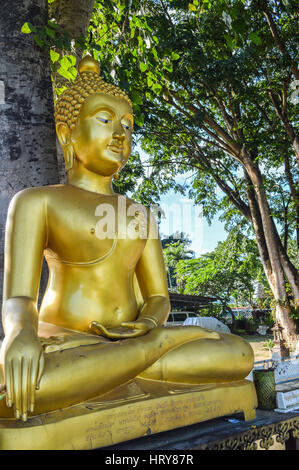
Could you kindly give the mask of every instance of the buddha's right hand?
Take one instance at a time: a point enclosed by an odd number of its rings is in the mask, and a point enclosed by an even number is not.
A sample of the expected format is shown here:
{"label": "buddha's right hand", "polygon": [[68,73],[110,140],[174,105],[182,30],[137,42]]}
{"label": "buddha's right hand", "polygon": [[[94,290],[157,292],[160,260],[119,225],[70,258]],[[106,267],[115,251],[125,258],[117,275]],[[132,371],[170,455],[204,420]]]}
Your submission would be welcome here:
{"label": "buddha's right hand", "polygon": [[8,407],[14,406],[14,412],[17,419],[21,417],[23,421],[26,421],[29,412],[33,412],[35,399],[35,391],[39,386],[44,366],[44,357],[42,351],[42,347],[34,328],[18,328],[11,331],[5,338],[3,345],[3,353],[4,373],[6,389],[6,398]]}

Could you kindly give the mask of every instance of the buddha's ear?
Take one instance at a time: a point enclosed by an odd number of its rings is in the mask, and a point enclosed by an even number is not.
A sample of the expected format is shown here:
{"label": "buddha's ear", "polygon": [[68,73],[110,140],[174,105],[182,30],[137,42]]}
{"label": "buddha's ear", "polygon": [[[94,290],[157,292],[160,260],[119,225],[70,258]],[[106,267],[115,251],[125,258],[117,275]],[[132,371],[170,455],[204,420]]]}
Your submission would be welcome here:
{"label": "buddha's ear", "polygon": [[71,132],[69,126],[64,122],[58,122],[56,125],[56,132],[60,143],[63,148],[64,148],[69,145],[70,145],[71,141]]}
{"label": "buddha's ear", "polygon": [[71,141],[71,131],[68,125],[64,122],[58,122],[56,126],[56,130],[59,141],[63,150],[65,160],[65,164],[66,170],[70,170],[73,166],[74,160],[74,152],[73,147]]}

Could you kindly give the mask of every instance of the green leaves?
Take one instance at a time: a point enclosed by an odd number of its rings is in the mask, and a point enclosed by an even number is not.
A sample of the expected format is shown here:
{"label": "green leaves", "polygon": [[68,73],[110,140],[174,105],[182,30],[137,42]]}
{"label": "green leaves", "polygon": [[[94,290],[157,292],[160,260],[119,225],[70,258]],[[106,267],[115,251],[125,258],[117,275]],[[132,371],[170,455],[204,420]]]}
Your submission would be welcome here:
{"label": "green leaves", "polygon": [[61,50],[71,50],[71,43],[70,38],[67,32],[63,30],[60,26],[53,21],[49,20],[46,25],[41,25],[35,26],[28,22],[24,23],[20,31],[25,34],[36,33],[32,36],[35,42],[39,47],[50,50],[53,46],[54,47]]}
{"label": "green leaves", "polygon": [[257,32],[253,32],[249,34],[249,39],[255,43],[256,45],[260,45],[262,44],[262,40]]}
{"label": "green leaves", "polygon": [[191,11],[196,11],[196,6],[194,4],[190,3],[189,2],[188,9]]}
{"label": "green leaves", "polygon": [[162,86],[158,83],[153,83],[151,88],[153,88],[151,89],[155,92],[154,93],[158,95],[161,91],[162,90]]}
{"label": "green leaves", "polygon": [[35,35],[33,36],[34,40],[38,46],[43,47],[44,45],[44,41],[37,35]]}
{"label": "green leaves", "polygon": [[21,29],[21,32],[25,34],[30,34],[31,32],[35,32],[37,31],[36,27],[31,24],[30,22],[25,22],[27,23],[24,23]]}
{"label": "green leaves", "polygon": [[141,72],[145,72],[148,68],[148,65],[146,63],[142,63],[142,62],[138,65],[140,65],[140,68]]}
{"label": "green leaves", "polygon": [[[234,230],[228,234],[227,239],[223,242],[219,242],[216,249],[193,260],[181,261],[176,264],[175,271],[178,277],[179,282],[184,285],[184,293],[216,296],[228,303],[234,300],[241,303],[249,303],[253,294],[256,280],[261,278],[262,270],[262,266],[259,260],[258,250],[255,242],[244,235],[239,230]],[[263,277],[263,282],[265,282],[265,277]]]}
{"label": "green leaves", "polygon": [[45,30],[47,34],[50,38],[54,40],[55,38],[55,30],[52,29],[52,28],[45,26]]}
{"label": "green leaves", "polygon": [[60,57],[60,54],[52,50],[50,50],[50,54],[51,62],[54,63],[58,61]]}
{"label": "green leaves", "polygon": [[136,91],[132,91],[131,94],[131,98],[134,102],[135,103],[139,105],[142,105],[143,103],[143,101],[140,94],[139,95]]}
{"label": "green leaves", "polygon": [[77,75],[77,71],[75,65],[76,64],[76,60],[75,56],[71,55],[64,55],[59,61],[60,67],[57,71],[60,75],[69,80],[73,80],[75,79]]}
{"label": "green leaves", "polygon": [[174,52],[172,52],[171,55],[171,59],[173,60],[177,60],[181,57],[180,56],[178,53]]}

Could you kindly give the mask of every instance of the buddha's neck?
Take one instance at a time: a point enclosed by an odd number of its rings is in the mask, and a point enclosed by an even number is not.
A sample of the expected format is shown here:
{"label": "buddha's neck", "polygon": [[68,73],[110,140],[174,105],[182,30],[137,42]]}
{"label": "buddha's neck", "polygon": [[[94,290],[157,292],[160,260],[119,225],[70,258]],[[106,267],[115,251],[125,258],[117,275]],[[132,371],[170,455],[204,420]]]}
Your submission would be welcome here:
{"label": "buddha's neck", "polygon": [[106,176],[94,173],[85,168],[81,163],[75,160],[74,165],[68,172],[67,179],[67,183],[85,190],[102,194],[115,194],[113,190],[112,184],[112,180],[113,176]]}

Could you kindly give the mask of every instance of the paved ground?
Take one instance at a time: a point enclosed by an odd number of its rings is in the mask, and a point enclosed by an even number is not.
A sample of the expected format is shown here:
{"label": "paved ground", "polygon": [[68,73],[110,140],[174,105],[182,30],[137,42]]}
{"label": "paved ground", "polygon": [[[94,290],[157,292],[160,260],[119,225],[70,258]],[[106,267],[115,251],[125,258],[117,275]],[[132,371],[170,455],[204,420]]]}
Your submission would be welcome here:
{"label": "paved ground", "polygon": [[254,351],[255,358],[255,362],[264,360],[269,359],[271,359],[272,355],[272,352],[268,349],[265,348],[265,344],[267,340],[272,339],[273,341],[273,334],[267,334],[266,336],[256,335],[246,335],[242,336],[245,340],[249,342],[252,347]]}

